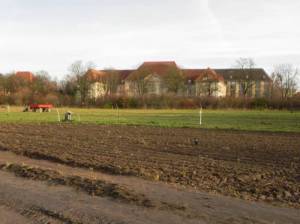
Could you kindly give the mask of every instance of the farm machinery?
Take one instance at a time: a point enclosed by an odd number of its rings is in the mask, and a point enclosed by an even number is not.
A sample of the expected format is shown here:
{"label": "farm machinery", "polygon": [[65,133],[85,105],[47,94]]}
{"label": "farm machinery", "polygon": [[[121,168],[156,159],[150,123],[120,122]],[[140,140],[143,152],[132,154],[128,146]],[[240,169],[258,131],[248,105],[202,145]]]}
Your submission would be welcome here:
{"label": "farm machinery", "polygon": [[39,111],[40,112],[51,112],[51,110],[53,107],[53,105],[51,104],[30,104],[30,105],[25,107],[23,111],[23,112],[27,112],[31,110],[31,111],[35,112]]}

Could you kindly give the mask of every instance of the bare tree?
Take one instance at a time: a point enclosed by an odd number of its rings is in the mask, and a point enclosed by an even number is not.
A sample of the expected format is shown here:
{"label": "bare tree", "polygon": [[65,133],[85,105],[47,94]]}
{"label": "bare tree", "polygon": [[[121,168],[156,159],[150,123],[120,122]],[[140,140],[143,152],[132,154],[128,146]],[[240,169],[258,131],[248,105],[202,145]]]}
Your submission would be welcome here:
{"label": "bare tree", "polygon": [[13,71],[12,73],[6,74],[5,83],[5,91],[10,94],[16,93],[19,89],[26,87],[28,87],[29,83],[29,81],[24,79],[20,78],[17,77]]}
{"label": "bare tree", "polygon": [[[57,98],[58,92],[58,86],[56,81],[51,79],[51,77],[47,71],[43,70],[39,71],[34,73],[34,79],[28,84],[27,88],[23,88],[22,92],[26,93],[27,90],[29,95],[30,92],[30,96],[27,96],[27,98],[24,98],[23,102],[26,104],[31,103],[48,103],[50,102],[48,96],[52,95],[51,96],[52,99]],[[54,103],[54,100],[51,100],[51,103]]]}
{"label": "bare tree", "polygon": [[208,80],[205,81],[201,82],[200,81],[200,85],[198,90],[200,95],[211,96],[215,96],[215,95],[218,91],[219,90],[218,85],[218,84],[215,80],[211,80],[212,79]]}
{"label": "bare tree", "polygon": [[241,94],[245,97],[251,92],[252,88],[255,84],[255,82],[252,78],[252,74],[254,73],[255,63],[253,59],[251,58],[239,58],[236,62],[235,67],[239,69],[240,76],[238,81],[239,81],[240,86],[240,90]]}
{"label": "bare tree", "polygon": [[130,80],[131,80],[133,84],[135,89],[136,89],[138,95],[140,96],[144,95],[147,91],[147,87],[148,81],[146,78],[150,74],[149,70],[145,68],[142,68],[132,73],[131,77],[130,75]]}
{"label": "bare tree", "polygon": [[5,96],[6,94],[6,77],[4,75],[0,74],[0,96],[3,95]]}
{"label": "bare tree", "polygon": [[42,70],[35,73],[35,77],[31,84],[30,85],[32,92],[33,95],[37,94],[41,94],[44,95],[56,89],[55,87],[55,83],[51,81],[51,79],[49,73],[46,71]]}
{"label": "bare tree", "polygon": [[108,94],[116,94],[118,89],[118,87],[120,83],[120,76],[119,72],[113,69],[107,69],[106,71],[105,69],[105,74],[102,78],[102,81],[104,84],[105,93]]}
{"label": "bare tree", "polygon": [[281,64],[276,66],[275,65],[274,71],[272,75],[274,88],[277,88],[279,91],[282,99],[286,99],[289,97],[293,96],[297,90],[297,81],[299,74],[299,73],[298,69],[293,67],[293,65],[289,64]]}
{"label": "bare tree", "polygon": [[177,93],[184,88],[184,77],[182,73],[182,71],[177,68],[170,68],[170,69],[167,73],[163,78],[164,79],[164,83],[168,91],[169,92],[178,94]]}
{"label": "bare tree", "polygon": [[87,100],[89,88],[90,86],[90,81],[86,74],[89,69],[93,69],[95,66],[93,62],[90,62],[84,63],[80,60],[78,60],[71,64],[69,68],[70,75],[75,77],[76,78],[77,86],[77,90],[79,94],[81,104],[85,104]]}
{"label": "bare tree", "polygon": [[95,64],[94,63],[90,61],[86,63],[82,62],[84,61],[78,60],[74,62],[69,66],[69,71],[71,74],[72,75],[77,76],[81,76],[85,75],[88,70],[91,69],[95,68]]}
{"label": "bare tree", "polygon": [[215,96],[219,90],[219,87],[218,82],[219,82],[218,78],[214,76],[210,73],[210,68],[203,73],[201,80],[198,80],[198,92],[200,96]]}

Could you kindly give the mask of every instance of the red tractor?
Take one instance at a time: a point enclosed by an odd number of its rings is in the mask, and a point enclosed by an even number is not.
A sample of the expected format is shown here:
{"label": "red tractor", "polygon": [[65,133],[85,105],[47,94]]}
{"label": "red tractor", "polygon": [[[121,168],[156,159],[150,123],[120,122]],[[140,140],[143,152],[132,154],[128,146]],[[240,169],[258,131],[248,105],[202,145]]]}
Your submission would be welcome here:
{"label": "red tractor", "polygon": [[53,105],[51,104],[31,104],[25,108],[24,111],[25,112],[30,111],[28,110],[32,110],[34,112],[38,111],[41,112],[50,112],[53,107]]}

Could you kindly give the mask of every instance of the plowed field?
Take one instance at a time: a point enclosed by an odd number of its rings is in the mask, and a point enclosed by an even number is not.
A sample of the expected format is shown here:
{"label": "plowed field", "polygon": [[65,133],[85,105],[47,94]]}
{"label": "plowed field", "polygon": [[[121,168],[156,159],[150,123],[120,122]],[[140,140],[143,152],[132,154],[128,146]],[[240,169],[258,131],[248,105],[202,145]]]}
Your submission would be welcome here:
{"label": "plowed field", "polygon": [[177,128],[179,129],[126,126],[73,125],[13,125],[1,125],[0,132],[0,150],[7,150],[33,158],[44,159],[73,166],[84,167],[113,174],[129,175],[191,187],[207,192],[223,194],[248,200],[263,201],[285,206],[300,207],[300,134],[286,133],[247,132],[192,129]]}

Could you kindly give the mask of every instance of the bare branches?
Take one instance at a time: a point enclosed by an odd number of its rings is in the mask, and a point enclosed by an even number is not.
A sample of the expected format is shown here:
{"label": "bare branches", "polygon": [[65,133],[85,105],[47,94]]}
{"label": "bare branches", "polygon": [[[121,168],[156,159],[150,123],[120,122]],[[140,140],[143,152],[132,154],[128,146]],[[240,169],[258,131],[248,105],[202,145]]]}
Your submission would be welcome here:
{"label": "bare branches", "polygon": [[251,92],[252,88],[255,84],[254,80],[252,79],[252,75],[254,71],[254,69],[256,65],[253,59],[251,58],[239,58],[236,62],[235,67],[239,69],[240,69],[240,77],[239,81],[240,87],[240,93],[245,97]]}
{"label": "bare branches", "polygon": [[212,77],[208,71],[206,71],[203,76],[201,80],[202,81],[198,81],[198,88],[197,86],[198,95],[203,96],[208,96],[208,97],[212,96],[216,96],[219,90],[219,87],[218,82],[219,82],[216,78]]}
{"label": "bare branches", "polygon": [[147,91],[147,84],[148,80],[145,78],[151,73],[148,70],[148,69],[141,68],[133,73],[130,78],[131,78],[131,80],[134,84],[135,85],[134,87],[136,90],[138,95],[140,96],[144,95]]}
{"label": "bare branches", "polygon": [[117,93],[118,87],[121,81],[119,72],[113,69],[110,69],[105,71],[105,75],[102,77],[102,81],[104,84],[105,94],[108,95],[112,95]]}
{"label": "bare branches", "polygon": [[88,70],[94,68],[95,66],[96,65],[92,62],[83,63],[81,60],[78,60],[71,64],[69,68],[70,75],[75,77],[76,79],[77,90],[79,91],[79,96],[81,104],[85,104],[86,103],[89,89],[90,81],[86,74]]}
{"label": "bare branches", "polygon": [[275,66],[274,71],[272,75],[274,86],[276,88],[280,91],[281,97],[283,100],[294,95],[297,89],[297,80],[299,75],[299,71],[296,67],[295,69],[291,64],[282,64]]}
{"label": "bare branches", "polygon": [[236,67],[240,69],[253,69],[256,65],[253,58],[240,58],[236,60],[235,68]]}
{"label": "bare branches", "polygon": [[77,76],[81,76],[85,75],[88,70],[91,69],[95,68],[95,64],[94,63],[90,61],[86,63],[82,62],[84,61],[78,60],[76,61],[70,65],[68,69],[70,73],[70,75]]}
{"label": "bare branches", "polygon": [[184,78],[181,70],[180,70],[176,68],[171,68],[164,77],[164,84],[169,92],[177,94],[178,92],[184,88]]}

